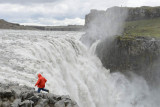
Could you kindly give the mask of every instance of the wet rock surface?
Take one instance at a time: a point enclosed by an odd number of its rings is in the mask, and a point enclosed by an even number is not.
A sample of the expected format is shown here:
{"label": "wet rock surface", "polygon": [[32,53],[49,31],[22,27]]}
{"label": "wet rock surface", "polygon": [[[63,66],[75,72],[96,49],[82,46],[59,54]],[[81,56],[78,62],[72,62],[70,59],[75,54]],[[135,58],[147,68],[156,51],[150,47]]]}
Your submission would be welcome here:
{"label": "wet rock surface", "polygon": [[18,84],[12,83],[8,84],[4,84],[0,83],[0,107],[78,107],[77,103],[75,101],[71,100],[69,96],[67,95],[65,95],[61,96],[50,93],[37,93],[34,88],[29,87],[20,85]]}
{"label": "wet rock surface", "polygon": [[160,63],[159,65],[160,59],[159,61],[160,55],[160,41],[159,39],[143,37],[129,38],[128,36],[127,38],[121,37],[118,38],[112,41],[107,40],[101,43],[97,46],[97,54],[98,56],[101,60],[103,64],[106,68],[111,70],[111,72],[116,71],[120,71],[124,73],[129,72],[127,71],[132,71],[137,74],[142,76],[145,77],[146,80],[153,80],[155,83],[156,77],[158,82],[159,74]]}

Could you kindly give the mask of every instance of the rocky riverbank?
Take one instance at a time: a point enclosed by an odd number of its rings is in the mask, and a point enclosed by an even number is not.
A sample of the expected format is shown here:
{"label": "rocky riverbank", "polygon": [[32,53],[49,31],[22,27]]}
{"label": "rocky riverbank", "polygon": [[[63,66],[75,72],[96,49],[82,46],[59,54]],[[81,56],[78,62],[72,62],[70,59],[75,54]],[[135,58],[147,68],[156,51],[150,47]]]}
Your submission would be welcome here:
{"label": "rocky riverbank", "polygon": [[0,83],[0,107],[78,107],[77,103],[71,99],[68,95],[65,95],[61,96],[50,93],[37,93],[34,88],[29,87],[11,83],[9,84],[4,84]]}

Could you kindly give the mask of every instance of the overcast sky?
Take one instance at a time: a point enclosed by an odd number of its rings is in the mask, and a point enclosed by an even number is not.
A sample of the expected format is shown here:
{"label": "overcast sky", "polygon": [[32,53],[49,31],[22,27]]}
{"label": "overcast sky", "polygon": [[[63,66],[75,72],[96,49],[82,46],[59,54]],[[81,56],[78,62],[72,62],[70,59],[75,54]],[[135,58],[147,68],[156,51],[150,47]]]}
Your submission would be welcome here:
{"label": "overcast sky", "polygon": [[92,9],[105,10],[110,7],[115,6],[127,6],[131,7],[148,6],[160,6],[160,0],[0,0],[0,19],[4,19],[8,21],[22,24],[29,25],[58,25],[79,24],[83,25],[84,23],[84,21],[85,15],[89,13],[91,8]]}

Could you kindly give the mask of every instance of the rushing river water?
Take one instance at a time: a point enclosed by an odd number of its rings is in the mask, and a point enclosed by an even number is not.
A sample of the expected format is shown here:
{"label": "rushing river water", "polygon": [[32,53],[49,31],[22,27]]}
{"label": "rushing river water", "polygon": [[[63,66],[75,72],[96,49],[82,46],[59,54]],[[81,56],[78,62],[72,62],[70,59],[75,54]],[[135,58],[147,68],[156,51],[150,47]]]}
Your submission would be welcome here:
{"label": "rushing river water", "polygon": [[94,55],[94,51],[97,43],[96,43],[89,49],[83,45],[79,39],[84,32],[57,32],[37,31],[33,31],[4,30],[0,30],[0,82],[6,83],[11,82],[15,82],[20,84],[29,86],[33,87],[37,79],[37,73],[42,73],[43,76],[48,80],[46,86],[52,93],[62,95],[70,95],[72,99],[76,101],[80,107],[158,107],[159,101],[150,95],[150,90],[148,86],[143,78],[136,76],[136,78],[128,79],[123,75],[119,73],[110,74],[109,70],[106,70],[102,65],[100,60]]}

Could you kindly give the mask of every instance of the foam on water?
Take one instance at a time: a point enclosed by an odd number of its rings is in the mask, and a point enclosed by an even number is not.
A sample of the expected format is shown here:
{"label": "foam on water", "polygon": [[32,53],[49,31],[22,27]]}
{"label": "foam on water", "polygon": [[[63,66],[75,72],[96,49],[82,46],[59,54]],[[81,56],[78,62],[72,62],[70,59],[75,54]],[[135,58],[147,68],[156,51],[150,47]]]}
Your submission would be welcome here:
{"label": "foam on water", "polygon": [[97,43],[95,43],[89,51],[79,40],[83,32],[53,32],[31,31],[23,31],[1,30],[0,33],[0,82],[8,83],[10,81],[19,83],[34,87],[34,85],[37,79],[37,73],[42,73],[43,76],[48,80],[46,86],[52,93],[61,95],[68,94],[77,102],[80,107],[152,107],[156,107],[154,101],[149,100],[150,96],[148,87],[145,81],[141,77],[137,77],[129,81],[123,74],[117,73],[110,74],[109,70],[106,70],[102,65],[99,59],[93,54]]}

